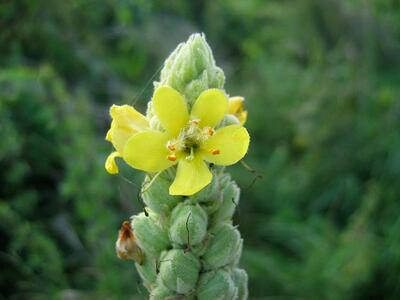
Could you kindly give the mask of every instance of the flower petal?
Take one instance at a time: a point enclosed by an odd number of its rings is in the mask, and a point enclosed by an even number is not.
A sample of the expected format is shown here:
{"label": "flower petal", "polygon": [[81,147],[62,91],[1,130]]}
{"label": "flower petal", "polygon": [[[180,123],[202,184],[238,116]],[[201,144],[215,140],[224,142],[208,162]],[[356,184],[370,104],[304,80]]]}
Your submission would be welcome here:
{"label": "flower petal", "polygon": [[224,116],[227,112],[228,108],[228,101],[227,97],[223,91],[219,89],[208,89],[200,94],[193,106],[191,113],[191,119],[200,119],[200,126],[203,127],[207,126],[214,127],[220,123]]}
{"label": "flower petal", "polygon": [[112,152],[107,158],[105,164],[105,168],[109,174],[117,174],[119,171],[119,169],[115,161],[116,156],[117,157],[121,157],[121,155],[116,151],[114,152]]}
{"label": "flower petal", "polygon": [[172,195],[185,195],[189,196],[199,191],[211,182],[212,176],[211,172],[206,164],[202,159],[200,155],[195,155],[194,159],[190,160],[183,158],[179,160],[176,177],[174,181],[170,187],[169,192]]}
{"label": "flower petal", "polygon": [[231,165],[242,159],[247,152],[250,140],[249,134],[245,128],[239,125],[230,125],[217,130],[213,136],[203,143],[202,148],[203,157],[206,161],[220,165],[226,166],[227,165]]}
{"label": "flower petal", "polygon": [[236,96],[234,97],[230,97],[229,100],[229,104],[228,113],[236,117],[241,125],[244,125],[247,119],[247,111],[244,111],[244,98],[240,96]]}
{"label": "flower petal", "polygon": [[247,120],[248,113],[247,111],[243,111],[237,115],[237,117],[241,125],[244,125],[245,124]]}
{"label": "flower petal", "polygon": [[130,128],[123,126],[119,126],[119,125],[116,121],[112,121],[111,126],[108,132],[107,133],[106,140],[112,143],[114,147],[118,152],[123,153],[123,150],[126,143],[132,135],[133,135],[138,132],[137,131],[131,128]]}
{"label": "flower petal", "polygon": [[139,112],[134,109],[134,107],[127,105],[112,105],[110,109],[110,114],[113,119],[121,127],[128,127],[137,131],[142,131],[148,128],[148,121],[146,117]]}
{"label": "flower petal", "polygon": [[110,109],[110,114],[113,119],[110,129],[107,133],[106,140],[110,141],[118,152],[122,154],[125,145],[129,138],[134,134],[140,131],[147,129],[149,125],[147,120],[145,116],[136,111],[132,106],[126,105],[119,106],[117,105],[113,105]]}
{"label": "flower petal", "polygon": [[159,172],[173,165],[175,163],[167,159],[169,152],[166,146],[166,144],[169,138],[169,135],[165,133],[156,131],[145,131],[136,134],[131,137],[125,145],[123,157],[128,164],[134,168],[148,172]]}
{"label": "flower petal", "polygon": [[243,111],[244,105],[244,98],[240,96],[229,97],[229,108],[228,110],[229,114],[235,114],[239,112]]}
{"label": "flower petal", "polygon": [[179,132],[187,123],[189,119],[189,116],[186,103],[182,95],[178,92],[172,88],[167,86],[163,86],[156,89],[152,99],[155,112],[160,121],[161,125],[169,132],[173,135],[176,136]]}

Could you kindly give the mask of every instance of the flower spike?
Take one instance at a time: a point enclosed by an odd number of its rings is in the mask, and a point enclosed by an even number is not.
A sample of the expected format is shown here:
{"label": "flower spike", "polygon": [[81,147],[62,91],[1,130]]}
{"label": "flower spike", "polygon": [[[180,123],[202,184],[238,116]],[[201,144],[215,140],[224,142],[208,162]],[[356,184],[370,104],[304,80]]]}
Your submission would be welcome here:
{"label": "flower spike", "polygon": [[112,121],[106,139],[116,149],[108,157],[105,163],[106,170],[113,175],[119,172],[116,158],[120,158],[131,167],[146,173],[140,196],[146,206],[143,211],[122,224],[116,245],[117,257],[134,261],[137,270],[150,295],[150,300],[167,299],[218,299],[247,300],[247,272],[238,268],[243,242],[237,227],[233,225],[232,218],[239,201],[240,190],[223,168],[241,160],[247,153],[251,137],[244,125],[247,115],[243,105],[244,97],[228,97],[224,89],[225,78],[222,70],[216,66],[211,50],[202,34],[193,34],[186,43],[180,44],[165,62],[159,82],[157,82],[145,116],[128,105],[113,105],[110,110]]}

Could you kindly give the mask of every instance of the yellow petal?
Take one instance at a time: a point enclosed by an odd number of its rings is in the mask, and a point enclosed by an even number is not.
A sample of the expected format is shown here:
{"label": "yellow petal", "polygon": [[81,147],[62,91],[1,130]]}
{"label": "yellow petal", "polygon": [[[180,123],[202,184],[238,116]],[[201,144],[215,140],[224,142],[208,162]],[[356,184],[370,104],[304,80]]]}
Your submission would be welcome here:
{"label": "yellow petal", "polygon": [[[111,128],[110,128],[107,133],[106,136],[106,138],[105,139],[110,142],[112,142],[112,133]],[[112,127],[112,124],[111,125]]]}
{"label": "yellow petal", "polygon": [[123,159],[134,168],[148,172],[159,172],[173,165],[175,163],[167,159],[169,152],[166,146],[169,137],[167,133],[155,131],[145,131],[133,135],[128,141],[124,149]]}
{"label": "yellow petal", "polygon": [[237,119],[238,118],[241,125],[244,125],[246,123],[247,119],[248,112],[247,111],[243,111],[241,112],[237,115]]}
{"label": "yellow petal", "polygon": [[131,128],[120,126],[118,124],[115,120],[111,122],[111,126],[107,134],[106,139],[106,140],[111,142],[116,150],[120,153],[122,154],[126,143],[132,135],[136,134],[138,132],[137,131]]}
{"label": "yellow petal", "polygon": [[178,92],[172,88],[167,86],[163,86],[156,89],[152,99],[155,112],[160,121],[161,125],[169,132],[173,135],[176,136],[183,127],[188,123],[189,117],[186,103],[182,95]]}
{"label": "yellow petal", "polygon": [[247,111],[244,111],[244,98],[240,96],[237,96],[229,98],[229,104],[228,113],[233,115],[238,119],[240,124],[242,125],[246,122],[247,118]]}
{"label": "yellow petal", "polygon": [[140,131],[147,129],[149,125],[146,117],[141,114],[135,110],[132,106],[126,105],[119,106],[114,104],[110,109],[110,114],[113,119],[110,130],[107,133],[106,140],[110,141],[118,152],[123,155],[123,150],[126,143],[132,135]]}
{"label": "yellow petal", "polygon": [[105,167],[106,171],[110,174],[117,174],[119,171],[119,169],[115,161],[115,158],[122,156],[116,151],[114,152],[112,152],[107,158],[105,163]]}
{"label": "yellow petal", "polygon": [[203,127],[207,126],[214,127],[220,123],[224,116],[227,112],[228,106],[228,100],[225,94],[222,90],[216,89],[208,89],[200,94],[195,103],[192,109],[191,114],[191,119],[200,119],[200,126]]}
{"label": "yellow petal", "polygon": [[189,196],[199,191],[210,183],[212,178],[212,175],[208,168],[206,164],[202,159],[200,155],[195,155],[194,159],[190,160],[183,158],[179,160],[176,177],[174,181],[170,187],[169,192],[172,195],[185,195]]}
{"label": "yellow petal", "polygon": [[112,105],[110,109],[110,114],[114,121],[121,127],[127,127],[133,129],[137,131],[142,131],[148,128],[149,124],[147,118],[139,112],[135,110],[132,106],[126,105]]}
{"label": "yellow petal", "polygon": [[235,163],[244,157],[248,149],[250,138],[248,133],[246,129],[239,125],[230,125],[217,130],[213,136],[203,143],[202,148],[203,158],[209,162],[214,163],[218,165],[230,165]]}
{"label": "yellow petal", "polygon": [[243,110],[244,104],[244,98],[240,96],[236,96],[234,97],[230,97],[229,100],[229,110],[228,108],[229,114],[235,114]]}

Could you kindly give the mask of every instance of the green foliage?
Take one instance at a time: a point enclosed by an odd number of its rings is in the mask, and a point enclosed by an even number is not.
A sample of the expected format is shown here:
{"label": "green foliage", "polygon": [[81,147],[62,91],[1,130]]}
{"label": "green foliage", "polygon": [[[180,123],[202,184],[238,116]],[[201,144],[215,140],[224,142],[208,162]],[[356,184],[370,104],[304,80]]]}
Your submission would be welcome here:
{"label": "green foliage", "polygon": [[[34,1],[4,1],[0,6],[0,223],[1,251],[0,298],[25,299],[73,297],[87,299],[142,299],[146,297],[137,290],[137,276],[133,266],[115,259],[114,246],[118,225],[136,210],[142,210],[134,195],[137,189],[121,177],[111,178],[104,172],[103,163],[109,149],[103,140],[109,121],[105,112],[111,103],[130,103],[137,100],[136,105],[143,113],[152,90],[148,84],[167,54],[193,32],[204,32],[227,78],[226,91],[232,95],[244,95],[249,116],[247,126],[252,137],[250,151],[245,161],[264,176],[262,180],[250,185],[253,174],[238,166],[231,169],[241,189],[240,208],[234,219],[245,239],[241,266],[249,273],[250,298],[363,299],[397,299],[400,289],[398,281],[400,269],[400,191],[399,76],[400,30],[399,6],[396,1],[325,0],[265,1],[258,0],[184,1]],[[136,184],[139,175],[125,168],[122,173]],[[169,292],[159,288],[160,296]]]}

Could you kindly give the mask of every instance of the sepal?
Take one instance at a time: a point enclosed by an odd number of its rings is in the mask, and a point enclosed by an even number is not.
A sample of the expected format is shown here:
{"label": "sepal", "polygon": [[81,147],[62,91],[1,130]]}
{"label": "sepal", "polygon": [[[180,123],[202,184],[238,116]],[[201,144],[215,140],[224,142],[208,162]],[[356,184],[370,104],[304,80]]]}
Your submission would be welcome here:
{"label": "sepal", "polygon": [[214,299],[225,300],[229,300],[236,299],[238,291],[238,289],[235,285],[230,275],[227,271],[222,269],[215,271],[211,271],[201,274],[197,289],[197,300],[209,300]]}
{"label": "sepal", "polygon": [[171,217],[169,232],[169,234],[171,241],[180,245],[185,245],[189,247],[194,246],[202,242],[207,232],[208,218],[207,214],[204,210],[200,205],[191,205],[187,203],[179,203],[172,212]]}
{"label": "sepal", "polygon": [[240,235],[237,229],[230,224],[226,223],[222,223],[212,229],[210,233],[214,236],[213,237],[208,248],[206,252],[202,258],[203,264],[203,268],[206,270],[214,270],[221,267],[225,266],[231,263],[236,260],[237,256],[240,255],[237,250],[240,250],[241,244],[241,240]]}
{"label": "sepal", "polygon": [[197,257],[189,251],[185,251],[180,249],[174,249],[163,253],[160,258],[160,269],[159,276],[163,284],[170,289],[180,294],[186,294],[194,289],[198,279],[201,265]]}
{"label": "sepal", "polygon": [[153,256],[158,256],[159,253],[169,247],[170,243],[168,237],[167,231],[162,228],[156,221],[153,217],[144,215],[146,214],[142,213],[133,217],[131,223],[136,236],[137,242],[142,250],[143,249],[145,253],[148,253]]}

